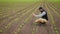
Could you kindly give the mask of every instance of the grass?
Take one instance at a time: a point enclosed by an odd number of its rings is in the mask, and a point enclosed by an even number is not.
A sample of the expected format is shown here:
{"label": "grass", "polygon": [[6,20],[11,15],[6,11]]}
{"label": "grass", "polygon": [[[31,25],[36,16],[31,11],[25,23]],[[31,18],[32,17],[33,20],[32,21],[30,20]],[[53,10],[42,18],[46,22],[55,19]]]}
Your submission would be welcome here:
{"label": "grass", "polygon": [[29,2],[36,2],[41,0],[0,0],[0,2],[5,3],[7,2],[10,3],[22,2],[24,3]]}
{"label": "grass", "polygon": [[[0,0],[0,2],[34,2],[41,1],[43,0]],[[48,1],[51,2],[49,1],[54,2],[60,2],[60,0],[46,0],[44,1]]]}
{"label": "grass", "polygon": [[0,33],[4,31],[2,30],[0,30]]}
{"label": "grass", "polygon": [[50,11],[48,7],[46,5],[47,10],[49,11],[48,14],[50,15],[52,23],[51,23],[54,28],[53,27],[55,34],[59,34],[59,31],[58,33],[57,28],[55,23],[56,23],[54,20],[53,16]]}
{"label": "grass", "polygon": [[55,2],[59,1],[60,1],[60,0],[46,0],[49,1],[57,1]]}

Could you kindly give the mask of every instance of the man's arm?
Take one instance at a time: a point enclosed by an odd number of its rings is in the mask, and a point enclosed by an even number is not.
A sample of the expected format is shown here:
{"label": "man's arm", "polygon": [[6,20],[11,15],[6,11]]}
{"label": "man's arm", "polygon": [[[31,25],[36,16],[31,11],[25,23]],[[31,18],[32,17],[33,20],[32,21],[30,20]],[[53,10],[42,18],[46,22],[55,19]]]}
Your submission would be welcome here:
{"label": "man's arm", "polygon": [[38,15],[34,14],[35,17],[40,18],[46,14],[46,12],[42,12],[44,13]]}

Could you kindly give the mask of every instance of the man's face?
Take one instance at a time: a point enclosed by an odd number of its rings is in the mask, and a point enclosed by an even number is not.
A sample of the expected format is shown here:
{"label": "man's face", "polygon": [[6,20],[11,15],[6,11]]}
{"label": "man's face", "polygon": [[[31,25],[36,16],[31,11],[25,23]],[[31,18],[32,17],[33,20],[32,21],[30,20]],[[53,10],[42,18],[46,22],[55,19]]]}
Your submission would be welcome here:
{"label": "man's face", "polygon": [[43,9],[40,9],[40,11],[43,11]]}

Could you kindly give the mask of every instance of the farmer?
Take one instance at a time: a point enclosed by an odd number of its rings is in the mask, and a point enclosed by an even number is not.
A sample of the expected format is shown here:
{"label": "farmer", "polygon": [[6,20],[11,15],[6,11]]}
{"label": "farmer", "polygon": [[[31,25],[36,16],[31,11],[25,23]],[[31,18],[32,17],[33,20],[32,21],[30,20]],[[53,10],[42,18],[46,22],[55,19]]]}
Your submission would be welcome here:
{"label": "farmer", "polygon": [[34,21],[37,23],[39,23],[44,24],[48,22],[48,18],[47,13],[41,6],[39,9],[39,12],[40,10],[41,14],[37,15],[33,13],[33,16],[38,18],[38,19]]}

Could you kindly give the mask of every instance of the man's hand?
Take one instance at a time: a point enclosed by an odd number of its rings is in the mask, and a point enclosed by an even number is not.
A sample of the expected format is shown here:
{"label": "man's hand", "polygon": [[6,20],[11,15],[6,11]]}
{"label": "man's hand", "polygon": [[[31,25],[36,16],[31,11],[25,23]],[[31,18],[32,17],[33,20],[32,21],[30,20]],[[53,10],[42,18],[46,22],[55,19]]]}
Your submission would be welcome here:
{"label": "man's hand", "polygon": [[35,16],[34,12],[32,15],[35,17]]}

